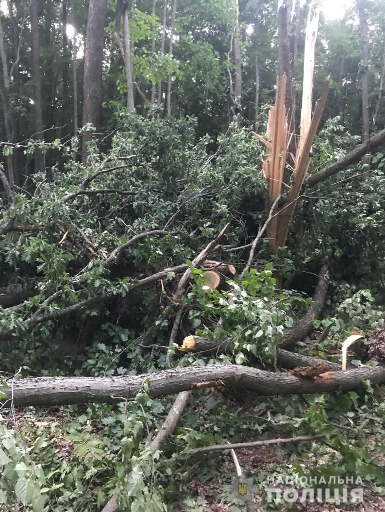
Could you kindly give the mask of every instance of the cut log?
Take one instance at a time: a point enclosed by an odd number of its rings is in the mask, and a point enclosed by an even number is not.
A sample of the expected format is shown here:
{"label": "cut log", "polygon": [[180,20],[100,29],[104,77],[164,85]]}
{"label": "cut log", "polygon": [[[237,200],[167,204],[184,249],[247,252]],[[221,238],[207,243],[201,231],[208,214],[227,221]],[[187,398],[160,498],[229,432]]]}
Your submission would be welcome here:
{"label": "cut log", "polygon": [[0,392],[5,395],[0,400],[6,406],[46,406],[93,403],[115,403],[133,399],[142,387],[145,381],[149,381],[149,395],[153,398],[189,390],[223,386],[256,393],[261,396],[267,396],[299,394],[309,394],[357,389],[365,378],[373,384],[385,384],[385,367],[351,369],[346,371],[328,372],[311,381],[285,374],[266,371],[239,365],[209,365],[202,367],[191,367],[134,376],[102,378],[76,377],[49,377],[33,378],[9,381],[7,388],[0,388]]}
{"label": "cut log", "polygon": [[202,287],[204,289],[211,289],[211,290],[215,289],[220,285],[221,279],[220,275],[216,272],[212,270],[210,271],[205,271],[204,274],[203,279],[204,283]]}

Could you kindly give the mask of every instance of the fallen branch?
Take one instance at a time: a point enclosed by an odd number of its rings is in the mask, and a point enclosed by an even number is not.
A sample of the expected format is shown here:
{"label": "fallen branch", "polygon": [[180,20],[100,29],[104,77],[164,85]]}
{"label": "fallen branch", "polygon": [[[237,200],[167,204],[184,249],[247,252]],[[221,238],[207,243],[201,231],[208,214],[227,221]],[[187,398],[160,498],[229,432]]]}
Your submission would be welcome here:
{"label": "fallen branch", "polygon": [[305,436],[300,436],[289,438],[273,439],[260,441],[240,443],[230,444],[217,445],[205,446],[194,449],[189,452],[189,454],[193,454],[211,451],[221,451],[229,449],[236,449],[250,447],[267,446],[269,445],[282,444],[312,441],[313,440],[324,438],[326,436],[323,434],[317,434],[319,435]]}
{"label": "fallen branch", "polygon": [[111,252],[106,261],[104,265],[108,266],[113,263],[117,262],[122,252],[126,249],[131,246],[138,241],[149,236],[166,235],[170,232],[163,230],[153,230],[151,231],[143,232],[133,237],[123,244],[119,246]]}
{"label": "fallen branch", "polygon": [[244,272],[247,272],[250,268],[253,261],[255,250],[258,243],[261,238],[268,227],[271,220],[275,217],[274,212],[276,208],[281,197],[279,194],[273,203],[270,209],[267,220],[261,228],[260,228],[256,237],[252,243],[250,252],[247,264],[244,269]]}
{"label": "fallen branch", "polygon": [[[61,202],[67,202],[72,200],[76,198],[77,196],[88,193],[87,189],[91,183],[93,181],[102,174],[109,173],[118,170],[123,169],[128,167],[128,164],[124,165],[117,166],[109,168],[105,168],[105,167],[109,160],[107,156],[101,164],[99,168],[95,173],[83,180],[83,182],[79,185],[78,189],[73,192],[67,194],[61,198]],[[123,159],[128,161],[137,155],[131,155]]]}
{"label": "fallen branch", "polygon": [[151,452],[154,453],[159,449],[161,444],[166,438],[168,436],[173,433],[186,407],[190,397],[192,391],[181,391],[178,395],[165,420],[154,439],[151,441],[150,446]]}
{"label": "fallen branch", "polygon": [[304,379],[287,374],[271,372],[239,365],[208,365],[203,367],[192,366],[135,376],[100,378],[78,377],[50,377],[32,378],[8,381],[8,388],[1,387],[0,392],[6,394],[0,401],[10,406],[48,406],[72,404],[101,403],[115,403],[133,399],[142,387],[145,381],[149,381],[149,396],[158,397],[195,389],[223,386],[253,392],[261,396],[267,396],[301,394],[315,394],[356,389],[361,386],[362,380],[371,381],[372,385],[385,383],[385,367],[350,369],[346,371],[327,372],[312,379]]}
{"label": "fallen branch", "polygon": [[305,185],[310,188],[324,181],[331,176],[332,176],[352,165],[360,161],[363,156],[374,151],[376,148],[385,143],[385,129],[370,137],[366,142],[364,142],[356,146],[348,153],[346,155],[327,167],[308,177],[306,181]]}
{"label": "fallen branch", "polygon": [[303,339],[312,331],[314,322],[320,315],[325,304],[329,282],[329,272],[328,265],[324,264],[321,268],[318,279],[317,285],[313,299],[313,303],[305,314],[298,323],[291,328],[284,336],[280,343],[281,348],[290,348],[298,341]]}
{"label": "fallen branch", "polygon": [[[55,310],[44,314],[36,315],[25,321],[21,333],[14,329],[0,332],[0,340],[15,339],[31,331],[32,328],[41,323],[51,320],[56,320],[81,311],[95,305],[117,297],[115,294],[107,294],[89,298],[59,310]],[[134,282],[128,287],[127,292],[132,291],[141,287],[158,281],[167,276],[170,272],[177,273],[185,271],[189,267],[185,264],[169,268],[135,282]],[[48,301],[52,302],[54,295],[56,299],[61,294],[57,292],[47,299],[44,304],[48,305]]]}

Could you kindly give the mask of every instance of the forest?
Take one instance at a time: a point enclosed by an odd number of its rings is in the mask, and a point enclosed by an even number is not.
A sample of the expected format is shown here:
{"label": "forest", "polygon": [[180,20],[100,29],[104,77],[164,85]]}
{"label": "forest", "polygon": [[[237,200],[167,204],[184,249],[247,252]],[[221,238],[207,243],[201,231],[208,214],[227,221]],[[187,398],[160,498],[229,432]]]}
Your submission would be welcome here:
{"label": "forest", "polygon": [[0,512],[192,512],[385,511],[385,16],[385,0],[4,0],[0,1],[0,499]]}

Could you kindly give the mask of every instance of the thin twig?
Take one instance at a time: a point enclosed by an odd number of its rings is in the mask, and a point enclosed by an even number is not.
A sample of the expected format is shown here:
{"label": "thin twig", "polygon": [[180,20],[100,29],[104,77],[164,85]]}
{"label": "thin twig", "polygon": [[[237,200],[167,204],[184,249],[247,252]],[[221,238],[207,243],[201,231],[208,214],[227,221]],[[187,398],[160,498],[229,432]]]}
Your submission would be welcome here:
{"label": "thin twig", "polygon": [[189,452],[191,454],[200,453],[210,451],[219,451],[231,449],[236,449],[248,447],[266,446],[270,445],[291,443],[294,442],[305,442],[323,438],[326,436],[323,434],[317,434],[319,435],[305,436],[299,436],[290,438],[272,439],[268,440],[251,442],[231,444],[214,445],[201,447],[194,449]]}

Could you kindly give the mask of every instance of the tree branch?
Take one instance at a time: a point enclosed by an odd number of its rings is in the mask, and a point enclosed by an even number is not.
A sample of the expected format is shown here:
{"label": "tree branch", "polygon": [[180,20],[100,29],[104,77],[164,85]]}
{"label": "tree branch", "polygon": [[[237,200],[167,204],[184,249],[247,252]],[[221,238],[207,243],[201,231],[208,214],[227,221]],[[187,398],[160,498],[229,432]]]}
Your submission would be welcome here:
{"label": "tree branch", "polygon": [[[79,312],[92,306],[112,299],[118,295],[112,294],[107,294],[89,298],[59,310],[52,311],[48,313],[36,315],[25,321],[21,332],[19,332],[15,329],[0,332],[0,340],[16,339],[29,332],[38,324],[51,320],[56,320],[67,316],[71,314]],[[157,273],[132,283],[128,288],[128,292],[158,281],[165,277],[170,273],[177,273],[185,271],[188,267],[186,264],[165,269]],[[57,298],[61,294],[57,292],[44,301],[46,306],[53,300],[52,297]]]}
{"label": "tree branch", "polygon": [[329,269],[327,264],[324,264],[321,268],[318,279],[318,282],[313,299],[313,303],[299,322],[290,329],[284,336],[280,343],[281,348],[289,348],[294,345],[298,341],[303,339],[313,330],[313,322],[318,318],[321,313],[325,303],[329,284]]}
{"label": "tree branch", "polygon": [[[79,195],[85,194],[87,189],[91,183],[93,181],[102,174],[110,173],[116,170],[123,169],[128,167],[128,165],[123,165],[117,166],[110,168],[105,168],[106,164],[109,162],[110,158],[106,157],[99,167],[98,171],[93,174],[85,179],[83,181],[79,186],[78,189],[73,192],[67,194],[61,198],[61,202],[67,202],[72,200]],[[131,155],[123,159],[129,161],[137,155]]]}
{"label": "tree branch", "polygon": [[374,151],[379,146],[385,143],[385,129],[370,137],[367,141],[356,146],[348,153],[346,155],[327,167],[308,177],[305,183],[306,187],[310,188],[324,181],[328,178],[347,168],[347,167],[360,161],[363,156]]}
{"label": "tree branch", "polygon": [[318,439],[324,438],[326,436],[323,434],[317,434],[319,435],[305,436],[300,436],[289,438],[273,439],[260,441],[240,443],[230,444],[217,445],[205,446],[194,449],[189,452],[189,454],[193,454],[206,452],[211,451],[221,451],[229,449],[237,449],[241,448],[250,447],[266,446],[278,444],[284,444],[296,442],[306,442]]}

